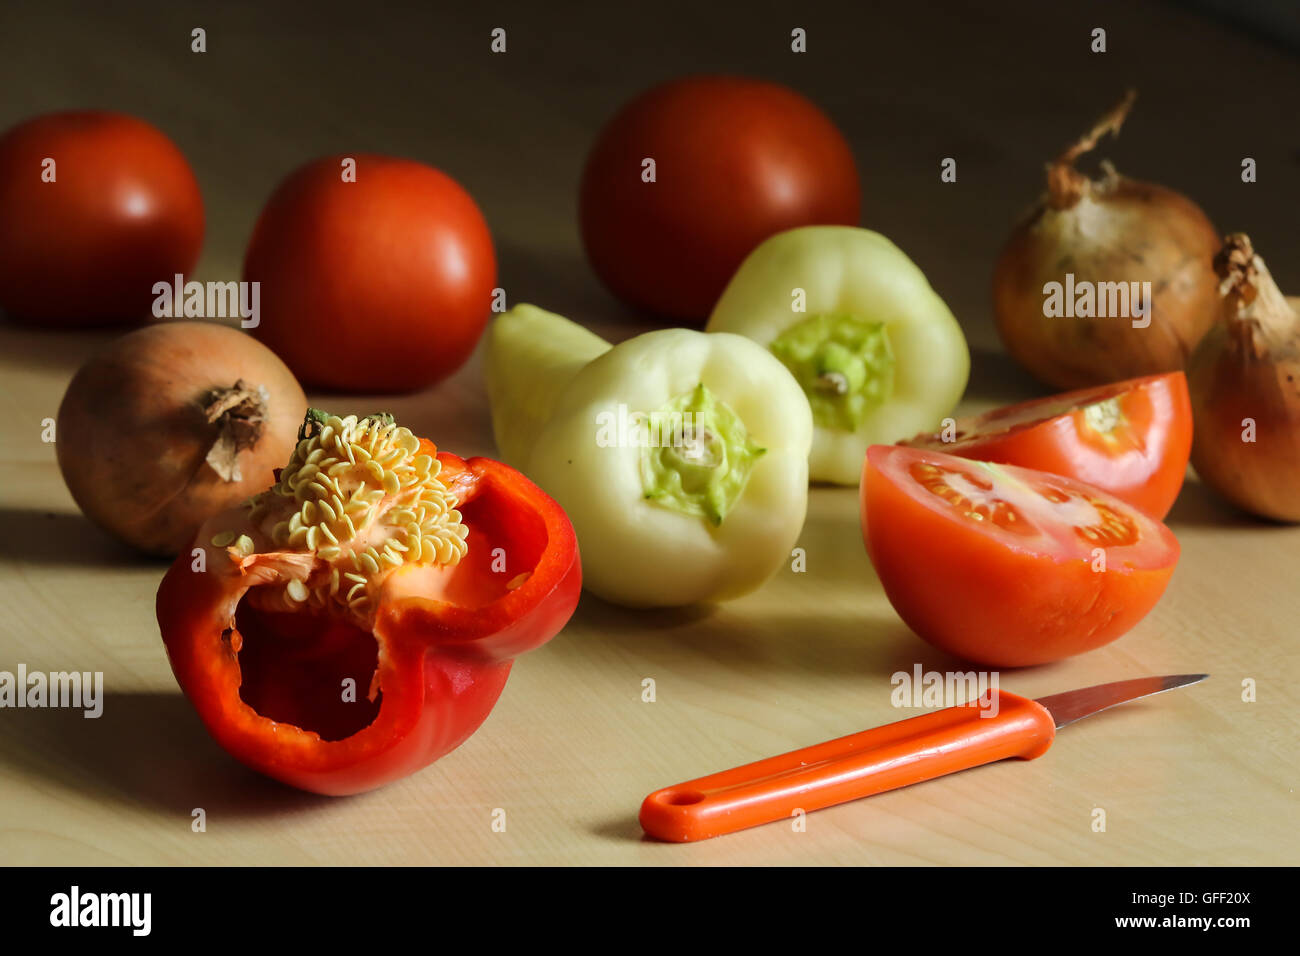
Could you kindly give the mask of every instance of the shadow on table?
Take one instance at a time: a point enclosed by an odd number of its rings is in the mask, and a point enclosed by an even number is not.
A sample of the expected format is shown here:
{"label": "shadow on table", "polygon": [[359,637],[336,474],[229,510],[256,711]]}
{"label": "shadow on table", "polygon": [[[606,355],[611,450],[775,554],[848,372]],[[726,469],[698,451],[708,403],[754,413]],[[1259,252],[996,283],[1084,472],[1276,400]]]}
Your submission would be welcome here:
{"label": "shadow on table", "polygon": [[144,806],[166,816],[189,821],[195,808],[203,808],[208,818],[271,816],[302,812],[338,799],[298,791],[259,775],[237,763],[212,741],[186,700],[179,693],[106,693],[101,717],[87,720],[79,709],[11,709],[5,713],[5,732],[0,737],[0,761],[27,776],[42,777],[54,784],[86,795],[95,801]]}
{"label": "shadow on table", "polygon": [[1287,527],[1264,519],[1256,519],[1227,502],[1189,473],[1176,501],[1165,519],[1165,523],[1176,530],[1180,527],[1255,528]]}
{"label": "shadow on table", "polygon": [[592,835],[607,840],[626,843],[631,842],[663,846],[673,846],[677,844],[655,838],[645,833],[640,824],[639,813],[609,818],[601,822],[593,824],[586,829]]}
{"label": "shadow on table", "polygon": [[789,568],[780,573],[811,584],[851,588],[853,593],[875,595],[883,589],[868,557],[863,538],[859,509],[857,489],[820,485],[815,487],[810,498],[809,510],[796,546],[804,549],[804,571],[795,575]]}
{"label": "shadow on table", "polygon": [[41,509],[0,507],[0,526],[6,530],[0,537],[0,558],[26,564],[56,565],[165,567],[169,559],[146,555],[113,538],[79,513],[57,512]]}
{"label": "shadow on table", "polygon": [[0,349],[9,359],[12,364],[23,367],[65,371],[69,378],[89,358],[103,349],[110,341],[133,330],[138,326],[126,326],[108,329],[46,329],[20,324],[0,313]]}
{"label": "shadow on table", "polygon": [[850,609],[839,611],[791,609],[779,614],[748,614],[729,611],[726,606],[673,609],[631,609],[614,606],[586,592],[574,618],[588,636],[582,641],[557,640],[548,652],[564,656],[583,656],[591,639],[622,647],[651,666],[690,674],[706,684],[714,673],[720,681],[740,673],[800,673],[820,676],[876,678],[886,688],[889,676],[899,671],[910,671],[918,663],[926,670],[967,670],[974,666],[922,642],[893,614],[856,614]]}

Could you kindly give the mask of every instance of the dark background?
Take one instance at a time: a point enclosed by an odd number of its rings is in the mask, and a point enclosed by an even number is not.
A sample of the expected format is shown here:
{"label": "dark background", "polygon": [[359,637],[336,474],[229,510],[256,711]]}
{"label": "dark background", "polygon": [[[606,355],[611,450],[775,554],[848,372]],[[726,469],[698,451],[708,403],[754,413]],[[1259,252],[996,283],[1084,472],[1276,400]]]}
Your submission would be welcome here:
{"label": "dark background", "polygon": [[[1128,175],[1164,183],[1196,199],[1221,231],[1248,231],[1285,291],[1300,295],[1300,55],[1300,7],[1295,3],[1057,3],[974,0],[947,3],[725,4],[681,2],[565,4],[267,3],[86,2],[4,3],[0,10],[0,128],[40,111],[77,107],[117,108],[151,120],[174,138],[195,167],[209,212],[208,235],[196,278],[238,278],[243,251],[259,208],[282,176],[309,158],[335,151],[374,151],[414,157],[449,171],[475,195],[494,230],[510,303],[528,300],[603,327],[628,315],[587,269],[578,238],[575,195],[584,157],[600,126],[623,101],[652,83],[687,72],[733,71],[787,83],[817,101],[841,127],[855,150],[864,189],[863,224],[887,234],[920,265],[965,326],[977,356],[999,351],[989,316],[989,276],[999,245],[1042,188],[1042,166],[1132,84],[1140,96],[1121,137],[1099,150]],[[948,155],[958,160],[958,183],[941,184],[938,163]],[[1246,155],[1258,160],[1258,183],[1242,184],[1239,165]],[[790,53],[790,30],[799,25],[808,33],[808,53]],[[208,53],[190,53],[190,29],[207,29]],[[490,53],[490,30],[507,29],[508,53]],[[1108,53],[1090,53],[1091,29],[1107,29]]]}

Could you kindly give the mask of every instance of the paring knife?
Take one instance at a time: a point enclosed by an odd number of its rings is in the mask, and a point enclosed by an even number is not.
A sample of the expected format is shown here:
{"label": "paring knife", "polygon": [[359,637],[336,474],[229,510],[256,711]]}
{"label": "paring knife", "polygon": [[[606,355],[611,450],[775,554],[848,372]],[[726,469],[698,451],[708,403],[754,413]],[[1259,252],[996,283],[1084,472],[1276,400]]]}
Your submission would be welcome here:
{"label": "paring knife", "polygon": [[1140,678],[1103,684],[1032,700],[1002,690],[991,690],[977,701],[928,713],[659,790],[647,796],[640,810],[640,824],[649,835],[674,843],[700,840],[791,817],[797,809],[809,812],[1007,758],[1033,759],[1048,751],[1057,729],[1118,704],[1203,681],[1208,674]]}

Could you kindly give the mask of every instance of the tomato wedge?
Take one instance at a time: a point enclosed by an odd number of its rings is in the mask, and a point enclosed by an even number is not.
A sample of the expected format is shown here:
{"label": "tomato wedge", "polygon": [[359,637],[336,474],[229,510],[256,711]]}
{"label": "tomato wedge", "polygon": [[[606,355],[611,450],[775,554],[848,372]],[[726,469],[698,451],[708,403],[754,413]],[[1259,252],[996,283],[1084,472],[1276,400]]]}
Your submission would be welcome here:
{"label": "tomato wedge", "polygon": [[1012,667],[1045,663],[1097,648],[1123,635],[1150,611],[1164,591],[1179,556],[1179,543],[1165,525],[1117,497],[1071,478],[1014,466],[966,459],[928,450],[876,445],[868,450],[860,492],[865,544],[889,600],[910,628],[928,642],[955,655],[988,665]]}
{"label": "tomato wedge", "polygon": [[919,436],[902,444],[975,459],[1012,464],[1073,477],[1107,491],[1163,520],[1182,487],[1192,442],[1192,416],[1186,378],[1180,370],[1037,399],[957,420],[949,431]]}

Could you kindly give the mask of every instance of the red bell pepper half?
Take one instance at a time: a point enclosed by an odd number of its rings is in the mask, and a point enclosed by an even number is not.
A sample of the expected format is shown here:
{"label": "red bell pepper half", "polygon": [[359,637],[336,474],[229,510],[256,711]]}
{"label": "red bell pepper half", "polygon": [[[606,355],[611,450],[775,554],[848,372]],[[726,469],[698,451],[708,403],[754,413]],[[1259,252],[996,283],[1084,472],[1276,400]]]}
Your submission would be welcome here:
{"label": "red bell pepper half", "polygon": [[382,416],[342,419],[311,411],[291,461],[270,490],[204,524],[190,553],[181,553],[156,595],[160,629],[177,681],[218,743],[245,765],[283,782],[317,793],[340,795],[368,790],[416,772],[464,742],[484,721],[505,685],[514,657],[546,642],[563,628],[576,607],[581,586],[580,561],[574,531],[561,507],[519,472],[492,460],[448,455]]}

